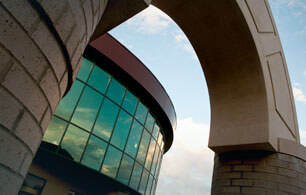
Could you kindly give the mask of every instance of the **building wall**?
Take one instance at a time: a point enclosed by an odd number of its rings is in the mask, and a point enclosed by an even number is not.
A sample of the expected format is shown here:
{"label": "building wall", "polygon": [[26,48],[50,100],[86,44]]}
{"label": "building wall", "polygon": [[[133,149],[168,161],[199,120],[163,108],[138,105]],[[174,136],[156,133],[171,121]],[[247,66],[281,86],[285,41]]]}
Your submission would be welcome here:
{"label": "building wall", "polygon": [[306,161],[290,155],[282,153],[266,153],[261,151],[255,152],[244,152],[228,153],[221,155],[215,157],[215,160],[212,184],[212,194],[247,194],[280,195],[286,195],[291,194],[302,195],[306,194]]}
{"label": "building wall", "polygon": [[46,0],[1,0],[0,5],[0,77],[0,124],[0,154],[0,194],[16,194],[20,187],[43,136],[44,132],[59,101],[72,84],[73,78],[73,72],[77,72],[82,54],[107,4],[107,0],[98,0],[94,1],[88,0],[81,1],[73,0],[50,1]]}

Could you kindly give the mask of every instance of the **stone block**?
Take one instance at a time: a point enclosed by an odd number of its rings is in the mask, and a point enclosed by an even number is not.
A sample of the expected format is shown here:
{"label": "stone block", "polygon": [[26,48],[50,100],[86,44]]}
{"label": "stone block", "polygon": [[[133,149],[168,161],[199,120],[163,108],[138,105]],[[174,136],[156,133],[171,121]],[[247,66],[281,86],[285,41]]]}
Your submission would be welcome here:
{"label": "stone block", "polygon": [[53,71],[52,72],[51,68],[48,68],[45,74],[40,83],[40,87],[41,87],[44,93],[47,97],[52,110],[52,113],[54,113],[59,101],[60,101],[60,91],[59,86]]}
{"label": "stone block", "polygon": [[20,174],[24,177],[25,177],[32,162],[33,156],[32,154],[28,152],[26,155],[22,165],[19,172],[20,172]]}
{"label": "stone block", "polygon": [[278,188],[278,184],[275,182],[264,180],[254,180],[254,186],[268,189],[276,189]]}
{"label": "stone block", "polygon": [[253,171],[253,166],[251,165],[234,165],[233,167],[233,171]]}
{"label": "stone block", "polygon": [[[13,195],[18,194],[19,189],[22,184],[23,180],[23,178],[19,176],[15,173],[7,169],[6,167],[0,166],[0,176],[1,174],[0,181],[0,192],[4,195]],[[19,187],[16,187],[17,186]]]}
{"label": "stone block", "polygon": [[297,172],[292,170],[282,168],[278,168],[278,174],[281,175],[287,176],[290,177],[297,178]]}
{"label": "stone block", "polygon": [[44,135],[46,129],[47,129],[48,126],[52,116],[52,114],[49,107],[47,107],[47,110],[46,110],[43,118],[40,125],[41,125],[41,127]]}
{"label": "stone block", "polygon": [[80,36],[79,29],[77,25],[74,28],[72,33],[67,42],[66,47],[70,57],[71,60],[73,56],[73,54],[74,54],[76,50],[78,45],[79,45],[81,37]]}
{"label": "stone block", "polygon": [[64,13],[58,21],[55,26],[56,29],[62,40],[64,44],[66,44],[69,37],[73,29],[76,24],[75,18],[74,17],[68,5],[65,7],[65,11]]}
{"label": "stone block", "polygon": [[227,172],[231,172],[232,168],[231,166],[222,166],[218,168],[218,172],[220,173]]}
{"label": "stone block", "polygon": [[0,87],[0,111],[1,109],[0,116],[0,123],[4,126],[9,129],[12,129],[15,122],[19,114],[23,109],[23,106],[10,94],[4,88]]}
{"label": "stone block", "polygon": [[255,172],[243,172],[242,174],[243,178],[252,179],[265,179],[265,173]]}
{"label": "stone block", "polygon": [[297,187],[286,184],[281,184],[280,182],[279,186],[279,190],[293,194],[299,194],[299,188],[297,188]]}
{"label": "stone block", "polygon": [[229,178],[227,179],[234,178],[241,178],[241,173],[239,172],[230,172],[228,173],[218,173],[216,176],[217,179],[224,179]]}
{"label": "stone block", "polygon": [[289,164],[288,166],[288,162],[276,159],[267,159],[266,161],[267,165],[276,166],[274,167],[288,168]]}
{"label": "stone block", "polygon": [[256,187],[242,187],[242,193],[244,194],[248,194],[265,195],[265,189]]}
{"label": "stone block", "polygon": [[47,26],[44,22],[40,22],[35,32],[33,32],[32,37],[33,39],[42,51],[47,58],[51,66],[52,66],[57,78],[59,81],[65,71],[67,66],[66,67],[66,62],[61,49],[57,41],[49,30]]}
{"label": "stone block", "polygon": [[67,2],[66,0],[57,1],[43,0],[42,0],[40,4],[44,9],[45,11],[48,15],[54,24],[59,20],[61,16],[65,11],[66,6]]}
{"label": "stone block", "polygon": [[232,186],[226,187],[228,186],[223,186],[225,187],[217,187],[214,189],[214,193],[218,194],[219,193],[223,193],[221,194],[228,193],[240,193],[240,187]]}
{"label": "stone block", "polygon": [[280,190],[275,190],[267,189],[266,191],[266,195],[288,195],[288,193],[279,191]]}
{"label": "stone block", "polygon": [[88,36],[86,41],[88,42],[91,34],[92,34],[93,30],[93,13],[91,0],[85,0],[83,4],[83,8],[85,16],[86,21],[87,33],[86,33]]}
{"label": "stone block", "polygon": [[14,131],[14,134],[26,144],[30,149],[33,155],[34,154],[35,154],[38,147],[39,147],[42,137],[42,131],[37,123],[28,112],[24,112],[24,113],[18,125]]}
{"label": "stone block", "polygon": [[272,174],[266,173],[266,179],[269,181],[274,181],[280,183],[287,183],[289,182],[289,178],[288,177],[275,174]]}
{"label": "stone block", "polygon": [[231,179],[220,179],[216,181],[215,184],[217,186],[230,186],[231,184]]}
{"label": "stone block", "polygon": [[232,185],[235,186],[253,186],[253,180],[249,179],[232,179]]}
{"label": "stone block", "polygon": [[[7,133],[7,130],[6,130],[0,126],[0,155],[1,153],[0,160],[0,164],[4,165],[8,167],[12,170],[16,172],[18,171],[22,164],[24,158],[27,152],[27,150],[25,146],[16,138],[11,134]],[[2,167],[1,165],[0,168]]]}
{"label": "stone block", "polygon": [[260,165],[254,165],[254,171],[257,172],[271,173],[275,173],[277,172],[277,168],[272,166]]}
{"label": "stone block", "polygon": [[7,88],[13,95],[27,107],[29,111],[33,114],[37,121],[41,121],[40,120],[47,106],[47,101],[44,96],[42,92],[37,85],[25,71],[21,66],[14,63],[14,64],[6,76],[3,82],[3,86]]}
{"label": "stone block", "polygon": [[60,88],[61,96],[62,98],[67,88],[68,80],[68,75],[67,70],[62,78],[62,79],[60,83]]}
{"label": "stone block", "polygon": [[31,34],[37,26],[37,25],[40,20],[40,16],[27,0],[3,0],[1,2],[17,20],[29,34]]}
{"label": "stone block", "polygon": [[25,68],[35,80],[38,80],[41,75],[46,67],[48,66],[44,56],[28,35],[18,23],[8,14],[4,8],[0,4],[0,24],[1,28],[0,33],[0,42],[6,49],[10,51],[15,58],[20,61]]}
{"label": "stone block", "polygon": [[69,0],[67,1],[70,7],[74,17],[75,17],[75,22],[76,20],[78,24],[77,25],[79,33],[80,33],[79,36],[80,39],[85,35],[86,31],[86,25],[85,16],[83,10],[83,8],[80,2],[80,1],[73,0]]}

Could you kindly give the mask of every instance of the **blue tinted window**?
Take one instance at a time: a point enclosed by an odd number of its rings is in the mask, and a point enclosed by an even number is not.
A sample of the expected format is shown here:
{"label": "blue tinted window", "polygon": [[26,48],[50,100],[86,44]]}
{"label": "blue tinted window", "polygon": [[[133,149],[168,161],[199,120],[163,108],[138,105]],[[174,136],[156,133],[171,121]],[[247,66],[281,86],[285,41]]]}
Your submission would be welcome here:
{"label": "blue tinted window", "polygon": [[117,172],[120,162],[122,154],[122,152],[121,152],[112,146],[110,145],[107,152],[102,168],[101,172],[115,179]]}
{"label": "blue tinted window", "polygon": [[143,173],[141,179],[140,185],[138,191],[143,194],[144,194],[146,189],[149,175],[149,172],[145,169],[144,168]]}
{"label": "blue tinted window", "polygon": [[127,145],[125,151],[128,154],[134,158],[136,157],[138,146],[139,148],[139,144],[143,129],[143,126],[142,126],[135,120],[134,119],[133,123],[128,140]]}
{"label": "blue tinted window", "polygon": [[145,192],[146,195],[150,195],[151,190],[153,181],[153,176],[151,175],[150,174],[149,178],[146,190],[146,194]]}
{"label": "blue tinted window", "polygon": [[155,139],[157,139],[159,131],[160,131],[160,127],[156,124],[158,123],[155,123],[152,135],[153,135]]}
{"label": "blue tinted window", "polygon": [[63,135],[67,125],[67,122],[64,121],[54,116],[53,116],[51,121],[49,125],[43,138],[44,141],[57,145],[58,145]]}
{"label": "blue tinted window", "polygon": [[86,87],[74,113],[71,121],[79,126],[88,130],[92,130],[91,129],[94,123],[100,105],[102,100],[103,96],[89,87]]}
{"label": "blue tinted window", "polygon": [[126,155],[124,155],[122,159],[122,160],[118,174],[117,179],[119,181],[127,185],[128,185],[131,173],[133,168],[134,160]]}
{"label": "blue tinted window", "polygon": [[76,80],[72,86],[69,92],[60,102],[55,112],[55,115],[59,116],[67,120],[70,120],[70,118],[75,107],[82,91],[84,87],[84,84],[77,80]]}
{"label": "blue tinted window", "polygon": [[143,168],[140,164],[136,163],[135,163],[132,174],[130,181],[130,182],[129,186],[134,189],[137,190],[139,185],[140,180]]}
{"label": "blue tinted window", "polygon": [[93,130],[93,133],[98,136],[102,138],[107,141],[109,140],[115,123],[119,111],[119,107],[106,98],[105,98],[98,117]]}
{"label": "blue tinted window", "polygon": [[150,140],[150,134],[145,130],[144,129],[139,149],[137,156],[137,161],[141,163],[142,164],[144,164],[146,157],[148,147]]}
{"label": "blue tinted window", "polygon": [[77,76],[77,78],[85,82],[86,82],[87,79],[93,66],[93,63],[85,58],[83,58],[82,61],[82,65]]}
{"label": "blue tinted window", "polygon": [[80,159],[85,147],[89,134],[82,130],[78,128],[73,125],[69,125],[66,133],[61,144],[62,154],[69,158],[71,157],[73,160],[78,162]]}
{"label": "blue tinted window", "polygon": [[111,143],[116,146],[123,151],[126,141],[130,128],[132,122],[132,118],[129,114],[122,110],[121,110],[115,126],[113,134],[111,139]]}
{"label": "blue tinted window", "polygon": [[107,92],[107,96],[115,102],[120,105],[121,105],[122,100],[124,95],[125,89],[126,88],[122,86],[118,81],[113,78],[112,78],[109,88]]}
{"label": "blue tinted window", "polygon": [[155,141],[152,137],[151,140],[147,154],[146,160],[145,163],[145,167],[149,170],[150,170],[153,158],[154,155],[156,142]]}
{"label": "blue tinted window", "polygon": [[149,112],[146,119],[146,121],[145,126],[148,131],[151,132],[152,132],[152,130],[155,120]]}
{"label": "blue tinted window", "polygon": [[132,115],[134,115],[136,108],[138,99],[137,101],[137,99],[132,93],[127,90],[125,96],[122,106],[125,109]]}
{"label": "blue tinted window", "polygon": [[144,124],[144,123],[146,119],[146,117],[148,110],[141,102],[139,102],[136,112],[135,116],[138,121],[143,124]]}
{"label": "blue tinted window", "polygon": [[81,163],[89,167],[98,171],[100,169],[102,161],[103,160],[107,145],[105,142],[99,139],[94,136],[91,136],[83,156]]}
{"label": "blue tinted window", "polygon": [[89,86],[90,85],[99,91],[104,94],[106,91],[108,85],[110,81],[110,75],[103,71],[102,69],[97,66],[95,66],[88,81]]}

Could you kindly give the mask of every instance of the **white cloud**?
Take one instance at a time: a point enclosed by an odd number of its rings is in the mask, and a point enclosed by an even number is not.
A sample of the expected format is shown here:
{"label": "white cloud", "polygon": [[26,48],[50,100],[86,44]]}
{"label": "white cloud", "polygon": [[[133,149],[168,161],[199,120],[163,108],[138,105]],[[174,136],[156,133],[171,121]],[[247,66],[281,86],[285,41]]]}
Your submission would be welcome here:
{"label": "white cloud", "polygon": [[168,26],[171,21],[172,21],[170,17],[156,7],[150,5],[149,7],[138,14],[129,20],[128,19],[127,24],[131,26],[136,28],[137,30],[138,31],[149,34],[154,34],[160,32]]}
{"label": "white cloud", "polygon": [[296,82],[296,83],[293,84],[296,86],[301,86],[301,84]]}
{"label": "white cloud", "polygon": [[296,101],[298,101],[306,103],[306,98],[302,90],[298,88],[294,87],[293,90],[294,97]]}
{"label": "white cloud", "polygon": [[162,166],[156,192],[157,195],[182,195],[191,194],[195,195],[199,194],[203,195],[210,194],[213,165],[213,160],[214,154],[208,147],[209,125],[193,122],[191,117],[183,120],[178,120],[177,130],[176,130],[173,144],[169,152],[166,153],[163,159]]}
{"label": "white cloud", "polygon": [[304,75],[306,76],[306,71],[304,71]]}
{"label": "white cloud", "polygon": [[195,60],[197,60],[197,56],[191,44],[186,36],[186,35],[181,32],[178,34],[174,35],[174,39],[175,39],[179,47],[186,51],[187,52],[191,54],[192,54],[192,58]]}
{"label": "white cloud", "polygon": [[187,41],[188,40],[186,36],[183,34],[179,34],[175,35],[175,40],[178,42]]}
{"label": "white cloud", "polygon": [[301,145],[302,143],[305,147],[306,145],[306,130],[301,130],[299,131],[300,135],[300,137]]}

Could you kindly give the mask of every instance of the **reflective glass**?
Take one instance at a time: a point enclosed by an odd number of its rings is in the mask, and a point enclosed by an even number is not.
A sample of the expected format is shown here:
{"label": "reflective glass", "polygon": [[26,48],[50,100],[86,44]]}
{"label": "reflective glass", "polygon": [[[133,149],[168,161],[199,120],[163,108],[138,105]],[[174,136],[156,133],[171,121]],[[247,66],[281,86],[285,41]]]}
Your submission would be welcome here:
{"label": "reflective glass", "polygon": [[89,134],[86,132],[72,125],[69,125],[66,133],[61,144],[61,148],[67,152],[71,156],[73,160],[78,162],[80,159],[86,144]]}
{"label": "reflective glass", "polygon": [[156,143],[154,139],[153,138],[152,136],[151,140],[150,145],[148,150],[146,159],[145,163],[145,167],[149,170],[150,170],[154,154],[155,150]]}
{"label": "reflective glass", "polygon": [[127,185],[128,185],[128,184],[133,167],[134,161],[134,160],[126,155],[124,155],[122,159],[122,160],[119,170],[117,178],[117,180]]}
{"label": "reflective glass", "polygon": [[122,106],[125,109],[132,115],[134,115],[136,109],[137,103],[137,99],[132,93],[127,90],[125,96]]}
{"label": "reflective glass", "polygon": [[87,79],[93,66],[93,63],[85,58],[83,58],[82,61],[82,65],[77,76],[77,78],[85,82],[86,82]]}
{"label": "reflective glass", "polygon": [[151,191],[151,195],[152,195],[156,194],[153,192],[155,192],[156,182],[154,178],[152,187]]}
{"label": "reflective glass", "polygon": [[105,72],[100,68],[97,66],[95,66],[92,72],[88,81],[89,86],[90,85],[102,93],[105,94],[106,90],[110,80],[110,75]]}
{"label": "reflective glass", "polygon": [[150,132],[152,132],[152,130],[155,120],[149,112],[148,115],[149,116],[147,116],[145,125],[146,129]]}
{"label": "reflective glass", "polygon": [[107,141],[109,140],[115,123],[119,111],[119,107],[106,98],[105,98],[98,117],[93,130],[93,133],[99,137]]}
{"label": "reflective glass", "polygon": [[139,104],[138,104],[135,116],[138,121],[143,124],[144,124],[145,120],[146,120],[146,116],[148,111],[148,107],[147,109],[140,101]]}
{"label": "reflective glass", "polygon": [[130,182],[129,186],[134,189],[137,190],[139,185],[140,180],[143,168],[141,165],[136,162],[135,163],[132,174],[130,181]]}
{"label": "reflective glass", "polygon": [[120,162],[122,156],[122,152],[121,152],[115,148],[113,146],[109,145],[107,153],[103,164],[101,172],[115,179]]}
{"label": "reflective glass", "polygon": [[149,195],[150,195],[151,190],[153,181],[153,177],[151,174],[149,177],[148,185],[147,183],[146,193],[144,194]]}
{"label": "reflective glass", "polygon": [[59,116],[67,120],[70,120],[70,118],[78,100],[82,91],[84,87],[84,84],[81,82],[77,80],[75,80],[69,92],[60,102],[55,112],[55,115]]}
{"label": "reflective glass", "polygon": [[150,134],[145,130],[144,129],[143,134],[140,145],[137,156],[137,161],[138,161],[142,164],[144,164],[144,162],[146,158],[147,149],[150,141]]}
{"label": "reflective glass", "polygon": [[140,185],[138,191],[143,194],[145,193],[146,188],[149,175],[149,172],[145,169],[144,168],[143,173],[141,179]]}
{"label": "reflective glass", "polygon": [[155,139],[157,139],[159,131],[160,131],[160,127],[156,124],[158,123],[155,123],[152,135],[153,135]]}
{"label": "reflective glass", "polygon": [[141,136],[143,130],[143,126],[135,120],[134,119],[133,123],[128,140],[127,145],[125,151],[128,154],[134,158],[135,158],[137,153],[137,149],[138,149]]}
{"label": "reflective glass", "polygon": [[98,171],[100,170],[101,164],[104,157],[105,151],[106,151],[107,143],[99,139],[94,136],[91,136],[87,145],[86,149],[82,158],[81,163],[89,167]]}
{"label": "reflective glass", "polygon": [[163,136],[159,131],[158,144],[160,147],[163,139]]}
{"label": "reflective glass", "polygon": [[54,116],[53,116],[51,121],[49,125],[43,138],[43,142],[44,141],[57,145],[59,145],[59,143],[63,135],[67,125],[67,122],[64,121]]}
{"label": "reflective glass", "polygon": [[89,87],[86,87],[74,113],[71,121],[81,127],[86,129],[90,131],[92,127],[94,122],[100,105],[102,100],[103,96]]}
{"label": "reflective glass", "polygon": [[155,170],[157,165],[158,158],[159,156],[160,150],[158,146],[156,146],[156,147],[153,160],[151,170],[150,172],[153,174],[155,174]]}
{"label": "reflective glass", "polygon": [[107,96],[115,102],[120,105],[121,105],[122,100],[124,95],[125,89],[126,88],[122,86],[116,79],[112,78],[109,88],[107,92]]}
{"label": "reflective glass", "polygon": [[159,170],[161,165],[162,156],[162,152],[161,152],[158,159],[157,166],[155,172],[154,176],[155,174],[155,177],[158,177]]}
{"label": "reflective glass", "polygon": [[119,116],[116,123],[113,134],[111,139],[111,143],[116,146],[123,151],[126,141],[130,128],[132,122],[132,118],[129,114],[122,110],[120,110]]}

